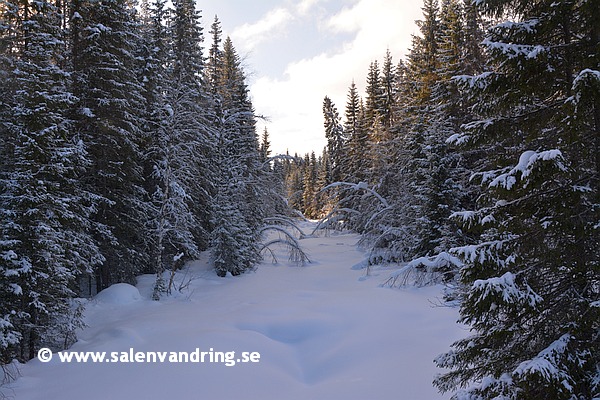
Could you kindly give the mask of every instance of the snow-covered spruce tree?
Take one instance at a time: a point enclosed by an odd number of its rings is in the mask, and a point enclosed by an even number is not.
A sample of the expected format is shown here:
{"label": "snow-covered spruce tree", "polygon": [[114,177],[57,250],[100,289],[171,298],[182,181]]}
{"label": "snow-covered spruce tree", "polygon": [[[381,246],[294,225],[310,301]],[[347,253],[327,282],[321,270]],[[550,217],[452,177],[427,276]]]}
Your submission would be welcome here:
{"label": "snow-covered spruce tree", "polygon": [[413,36],[412,46],[409,53],[407,67],[408,72],[404,84],[410,85],[407,91],[412,99],[407,106],[408,112],[403,115],[405,119],[400,127],[401,131],[400,149],[405,154],[404,167],[400,169],[403,179],[408,178],[409,194],[402,194],[403,198],[408,196],[409,202],[400,202],[406,210],[407,215],[412,215],[410,220],[405,220],[401,225],[414,227],[416,245],[408,256],[413,257],[423,256],[432,250],[429,240],[432,236],[427,231],[427,227],[430,223],[427,213],[428,196],[434,196],[437,188],[427,186],[436,178],[432,175],[438,172],[439,158],[433,154],[433,146],[437,147],[439,142],[446,140],[432,133],[430,127],[432,119],[432,90],[438,78],[437,72],[440,63],[439,54],[440,39],[441,33],[439,5],[438,0],[429,0],[424,2],[423,11],[423,19],[419,21],[420,35]]}
{"label": "snow-covered spruce tree", "polygon": [[330,212],[332,208],[339,200],[336,192],[332,191],[324,195],[317,192],[331,183],[342,181],[344,174],[344,167],[346,144],[346,139],[337,108],[330,98],[326,96],[323,103],[323,109],[325,136],[327,140],[327,146],[323,151],[319,170],[317,174],[317,184],[313,186],[313,191],[312,196],[316,196],[314,200],[316,207],[316,214],[309,217],[317,217],[322,216],[325,212],[324,208],[328,208],[327,212]]}
{"label": "snow-covered spruce tree", "polygon": [[210,91],[213,95],[217,94],[221,79],[221,73],[223,50],[221,46],[222,42],[222,33],[221,22],[216,15],[213,22],[211,25],[211,30],[209,31],[212,41],[209,53],[206,71],[205,70],[206,75],[205,80],[210,89]]}
{"label": "snow-covered spruce tree", "polygon": [[[353,183],[367,182],[371,174],[369,126],[367,124],[365,106],[357,91],[356,85],[353,81],[348,90],[346,108],[345,108],[343,128],[345,139],[345,144],[343,149],[341,181]],[[345,228],[354,229],[359,232],[364,232],[365,218],[368,218],[364,202],[362,200],[363,193],[344,186],[334,188],[337,193],[337,208],[341,210],[353,210],[357,212],[350,212],[342,211],[346,214],[344,220]]]}
{"label": "snow-covered spruce tree", "polygon": [[369,140],[367,127],[365,121],[365,115],[363,102],[358,93],[355,83],[353,81],[348,90],[347,100],[344,117],[344,131],[347,138],[344,154],[343,171],[342,180],[355,183],[366,181],[367,171],[368,173],[367,163],[364,162],[364,156],[368,151],[368,142]]}
{"label": "snow-covered spruce tree", "polygon": [[[475,151],[466,152],[448,144],[447,139],[458,133],[461,122],[468,121],[468,106],[460,95],[452,77],[466,70],[480,70],[475,46],[465,46],[467,33],[478,37],[476,27],[468,27],[464,21],[465,13],[461,2],[456,0],[443,0],[438,24],[436,64],[435,79],[430,82],[429,97],[418,112],[428,114],[423,129],[423,141],[418,154],[422,154],[420,181],[417,185],[411,185],[419,195],[412,204],[416,206],[414,230],[416,241],[412,260],[389,280],[390,284],[434,284],[442,281],[452,288],[456,288],[456,283],[462,262],[447,252],[452,248],[460,245],[474,243],[476,239],[467,236],[449,216],[452,212],[471,208],[478,195],[477,188],[468,184],[471,159],[476,158]],[[454,290],[447,290],[448,299],[454,298]]]}
{"label": "snow-covered spruce tree", "polygon": [[269,158],[271,154],[271,145],[269,133],[267,128],[265,126],[263,133],[261,137],[259,148],[259,160],[263,169],[267,171],[271,171],[271,166],[269,162]]}
{"label": "snow-covered spruce tree", "polygon": [[327,150],[331,164],[331,177],[333,181],[342,181],[342,165],[343,153],[346,140],[337,108],[330,98],[326,96],[323,102],[324,125],[325,131],[325,136],[327,140]]}
{"label": "snow-covered spruce tree", "polygon": [[[458,88],[452,78],[468,68],[472,70],[476,67],[476,60],[472,59],[472,50],[465,46],[465,29],[463,7],[458,0],[443,0],[440,13],[435,78],[431,83],[430,97],[421,110],[429,115],[425,123],[421,149],[424,162],[421,167],[425,172],[420,175],[421,180],[417,186],[419,195],[415,200],[418,211],[416,216],[415,232],[416,244],[414,257],[403,269],[390,280],[391,284],[403,284],[416,283],[420,285],[438,283],[442,281],[454,289],[462,262],[448,253],[451,248],[461,245],[474,243],[474,239],[465,234],[449,216],[455,211],[470,209],[477,194],[474,185],[468,185],[469,171],[469,162],[473,155],[455,148],[447,143],[447,139],[459,131],[460,123],[467,118],[466,105],[459,93]],[[454,296],[448,290],[449,298]]]}
{"label": "snow-covered spruce tree", "polygon": [[231,171],[222,171],[227,175],[222,177],[222,182],[217,187],[217,193],[214,198],[214,218],[213,222],[215,227],[211,234],[212,258],[218,276],[224,277],[229,273],[236,276],[253,267],[258,259],[258,250],[254,238],[254,234],[247,224],[239,206],[243,198],[238,188],[243,185],[243,181]]}
{"label": "snow-covered spruce tree", "polygon": [[[420,36],[414,36],[407,64],[399,63],[396,74],[396,103],[391,138],[384,143],[390,153],[384,157],[387,161],[377,191],[390,201],[391,208],[374,220],[376,240],[372,252],[372,262],[385,262],[416,259],[426,261],[427,267],[417,262],[409,263],[416,268],[408,270],[411,274],[425,272],[427,276],[448,279],[453,275],[447,268],[456,269],[445,262],[449,257],[443,253],[460,243],[464,236],[453,221],[448,220],[451,211],[461,209],[470,192],[466,192],[464,182],[467,175],[463,155],[448,146],[445,140],[456,132],[464,115],[464,104],[451,77],[462,71],[465,64],[471,60],[471,52],[463,50],[464,36],[463,9],[460,2],[455,0],[443,0],[439,11],[437,2],[427,2],[423,8],[424,19],[418,24],[421,28]],[[435,263],[429,257],[441,261],[440,270],[434,273]],[[422,284],[428,280],[419,278]]]}
{"label": "snow-covered spruce tree", "polygon": [[[391,80],[391,76],[384,77],[380,68],[377,59],[370,64],[366,80],[366,92],[364,122],[368,132],[368,150],[366,154],[362,156],[363,161],[367,161],[365,167],[368,168],[368,175],[367,182],[374,185],[377,185],[382,174],[386,167],[385,153],[386,147],[381,145],[389,140],[389,127],[388,123],[391,121],[390,108],[388,102],[389,97],[387,93],[387,80]],[[391,60],[387,60],[388,68],[391,68]],[[391,55],[387,52],[386,57]]]}
{"label": "snow-covered spruce tree", "polygon": [[228,272],[235,276],[253,267],[259,259],[260,230],[265,214],[263,198],[266,189],[261,178],[261,168],[253,107],[250,100],[240,59],[229,37],[225,39],[215,82],[215,103],[217,108],[215,126],[217,137],[217,147],[216,151],[218,168],[217,189],[212,205],[215,229],[212,234],[212,245],[215,268],[219,276],[225,276]]}
{"label": "snow-covered spruce tree", "polygon": [[290,159],[285,159],[283,164],[284,168],[284,180],[285,192],[289,207],[293,210],[299,211],[303,209],[303,198],[302,194],[304,189],[303,174],[302,170],[298,164],[303,162],[296,152]]}
{"label": "snow-covered spruce tree", "polygon": [[5,2],[0,10],[0,173],[4,173],[11,163],[8,155],[10,154],[10,131],[12,110],[14,102],[15,84],[13,71],[17,49],[15,45],[17,41],[17,35],[18,7],[12,2]]}
{"label": "snow-covered spruce tree", "polygon": [[388,129],[394,124],[394,111],[397,99],[397,74],[396,67],[393,63],[393,58],[389,49],[386,52],[382,65],[380,80],[381,93],[382,97],[380,109],[380,116],[382,125]]}
{"label": "snow-covered spruce tree", "polygon": [[[396,100],[397,76],[391,53],[388,48],[385,55],[380,72],[376,73],[370,69],[367,79],[367,90],[366,113],[369,114],[370,103],[376,103],[376,109],[374,113],[374,118],[369,125],[369,153],[368,157],[371,164],[370,177],[369,182],[374,185],[378,190],[381,188],[382,178],[387,173],[392,162],[390,142],[392,138],[391,128],[394,122],[394,111]],[[373,101],[369,99],[374,95],[377,95],[377,100]],[[378,81],[372,80],[378,76]]]}
{"label": "snow-covered spruce tree", "polygon": [[365,125],[371,128],[376,125],[376,120],[379,119],[384,112],[385,106],[385,94],[381,84],[381,72],[378,61],[374,60],[369,66],[366,81],[365,118]]}
{"label": "snow-covered spruce tree", "polygon": [[[327,203],[328,212],[334,213],[327,218],[331,221],[336,220],[343,223],[346,228],[364,232],[366,223],[372,212],[372,201],[362,190],[354,190],[352,185],[343,185],[327,186],[327,184],[339,182],[354,183],[366,182],[372,179],[377,180],[372,167],[374,159],[380,159],[372,156],[377,150],[379,139],[376,135],[381,132],[372,127],[380,125],[384,101],[384,91],[381,85],[380,72],[377,61],[370,64],[367,82],[367,106],[365,106],[359,96],[354,81],[349,88],[345,112],[345,122],[341,124],[337,109],[329,98],[325,97],[323,105],[325,135],[328,140],[327,152],[320,161],[325,165],[331,164],[331,176],[329,180],[322,180],[324,185],[313,191],[318,194],[323,207],[325,198],[329,199]],[[325,192],[320,192],[323,187],[328,187]],[[312,196],[305,191],[305,195]]]}
{"label": "snow-covered spruce tree", "polygon": [[[163,1],[158,0],[151,7],[149,25],[146,29],[148,54],[143,78],[146,103],[146,145],[147,165],[146,187],[151,196],[151,213],[148,217],[147,223],[153,246],[152,266],[156,276],[153,298],[158,301],[164,292],[169,293],[172,289],[172,279],[166,282],[164,275],[165,270],[174,271],[179,268],[184,260],[199,256],[196,234],[201,224],[193,210],[193,200],[191,195],[196,187],[198,171],[195,167],[205,141],[201,135],[203,125],[198,108],[201,97],[193,94],[199,86],[194,77],[183,79],[179,76],[174,76],[175,66],[175,53],[170,45],[169,32],[166,21],[167,12]],[[185,89],[187,85],[192,87]],[[192,95],[191,99],[186,96]]]}
{"label": "snow-covered spruce tree", "polygon": [[[437,50],[435,57],[436,70],[429,73],[434,76],[428,83],[429,87],[426,91],[430,93],[419,112],[427,114],[423,129],[423,140],[420,151],[422,158],[419,169],[418,198],[419,212],[417,216],[416,231],[418,236],[417,257],[432,256],[445,252],[463,242],[462,234],[455,223],[449,219],[451,212],[460,210],[466,194],[464,184],[468,176],[461,154],[448,146],[446,140],[457,132],[463,117],[463,106],[456,85],[452,80],[453,76],[461,73],[463,60],[463,8],[458,0],[442,0],[439,20],[436,25],[440,28],[436,34]],[[444,262],[437,276],[447,279],[457,271],[447,271],[449,265]],[[427,268],[427,273],[433,274],[432,268]]]}
{"label": "snow-covered spruce tree", "polygon": [[457,181],[463,175],[457,169],[459,153],[449,151],[446,140],[458,131],[460,116],[460,104],[456,87],[450,79],[460,72],[462,37],[462,10],[457,0],[443,0],[439,22],[437,64],[435,81],[431,85],[431,96],[426,105],[426,109],[429,116],[424,134],[424,149],[426,164],[426,172],[423,177],[423,194],[422,215],[419,219],[420,243],[417,251],[419,256],[437,254],[457,245],[457,229],[454,223],[449,220],[450,212],[459,209],[459,199],[461,189]]}
{"label": "snow-covered spruce tree", "polygon": [[412,88],[411,89],[416,97],[416,101],[421,103],[428,100],[431,93],[432,85],[436,78],[436,71],[439,61],[438,54],[438,50],[440,35],[440,13],[438,0],[424,0],[422,9],[423,13],[423,19],[416,21],[420,31],[420,35],[414,35],[412,39],[412,45],[408,58],[408,75],[411,81]]}
{"label": "snow-covered spruce tree", "polygon": [[196,8],[196,3],[192,0],[176,0],[174,4],[174,10],[170,25],[170,37],[172,38],[173,64],[170,82],[171,88],[168,101],[175,111],[180,110],[180,115],[174,115],[173,119],[177,125],[176,129],[184,131],[184,135],[193,146],[193,164],[188,166],[195,176],[193,184],[188,193],[194,201],[190,205],[192,211],[199,223],[194,234],[199,249],[207,249],[210,241],[211,219],[211,198],[215,192],[217,156],[215,150],[216,135],[213,127],[217,118],[213,98],[209,93],[208,85],[204,78],[206,65],[203,53],[204,34],[201,24],[201,14]]}
{"label": "snow-covered spruce tree", "polygon": [[143,266],[149,264],[149,244],[144,222],[148,213],[147,196],[143,187],[143,156],[140,146],[143,138],[141,112],[143,108],[142,88],[137,79],[137,62],[134,52],[136,32],[139,28],[132,5],[126,0],[95,1],[91,0],[72,0],[71,5],[70,32],[71,36],[71,60],[73,71],[73,93],[78,97],[74,116],[76,133],[83,143],[92,163],[83,181],[89,191],[94,193],[97,203],[94,215],[96,233],[105,261],[96,271],[96,287],[100,290],[116,282],[132,282]]}
{"label": "snow-covered spruce tree", "polygon": [[20,270],[22,263],[18,258],[13,265],[9,264],[16,254],[11,248],[16,244],[6,233],[6,228],[10,225],[9,218],[11,212],[9,202],[10,196],[8,192],[10,182],[9,178],[13,163],[11,159],[13,150],[16,129],[12,113],[14,107],[15,85],[14,66],[16,59],[16,44],[18,8],[15,4],[6,2],[0,11],[0,153],[0,266],[0,364],[6,364],[14,359],[14,346],[18,344],[21,338],[15,319],[17,315],[18,305],[18,298],[13,288],[19,275],[8,272],[16,268]]}
{"label": "snow-covered spruce tree", "polygon": [[15,27],[18,39],[13,44],[15,51],[14,67],[10,81],[15,83],[19,90],[13,91],[12,118],[2,121],[3,127],[8,127],[6,139],[10,146],[6,154],[11,163],[4,166],[0,180],[0,207],[2,214],[0,225],[0,269],[3,278],[0,284],[1,307],[0,350],[3,363],[15,358],[25,361],[34,357],[38,348],[43,345],[58,349],[71,344],[74,339],[74,329],[81,325],[80,317],[71,304],[78,275],[103,261],[101,254],[90,234],[89,197],[78,181],[82,168],[86,166],[85,152],[70,134],[70,124],[67,114],[75,99],[68,89],[69,76],[61,67],[65,46],[61,25],[62,17],[52,3],[40,1],[33,3],[12,4],[21,17]]}
{"label": "snow-covered spruce tree", "polygon": [[265,126],[261,139],[259,147],[259,159],[261,170],[261,178],[264,188],[263,193],[264,209],[267,210],[266,216],[280,216],[291,215],[291,210],[288,205],[288,201],[285,196],[285,186],[284,188],[285,175],[282,160],[288,157],[284,155],[277,155],[271,156],[271,145],[268,130]]}
{"label": "snow-covered spruce tree", "polygon": [[309,154],[307,153],[304,160],[303,169],[303,214],[310,218],[319,218],[320,212],[317,202],[317,193],[319,189],[317,186],[319,168],[315,152],[314,151]]}
{"label": "snow-covered spruce tree", "polygon": [[[321,156],[318,161],[318,171],[317,186],[320,190],[329,185],[335,182],[332,177],[332,168],[331,163],[330,156],[326,148],[324,148]],[[325,211],[322,208],[326,206],[329,208],[332,202],[325,202],[319,199],[320,203],[323,207],[320,207],[321,211]]]}
{"label": "snow-covered spruce tree", "polygon": [[472,335],[453,344],[454,349],[435,360],[439,366],[450,369],[434,381],[440,390],[455,392],[453,399],[592,399],[600,396],[600,260],[599,231],[600,54],[599,7],[597,1],[534,2],[528,1],[484,1],[477,2],[486,16],[499,20],[488,32],[484,44],[491,61],[491,69],[479,75],[462,77],[457,80],[474,100],[481,119],[467,124],[456,140],[486,149],[488,155],[482,168],[472,177],[487,189],[476,210],[455,215],[467,226],[483,231],[479,244],[456,249],[466,264],[460,276],[466,291],[460,308],[461,322],[471,325]]}
{"label": "snow-covered spruce tree", "polygon": [[370,263],[390,263],[407,261],[415,257],[424,256],[430,249],[426,249],[424,228],[428,223],[426,212],[427,195],[432,192],[428,190],[426,183],[431,177],[431,142],[428,137],[428,128],[431,117],[430,103],[432,88],[436,80],[436,70],[439,62],[438,55],[440,28],[438,2],[433,0],[424,1],[423,12],[423,20],[418,22],[421,34],[413,36],[413,42],[406,63],[401,63],[396,70],[394,118],[388,134],[383,136],[377,150],[384,153],[376,190],[389,201],[391,207],[380,213],[372,215],[367,239],[371,248]]}

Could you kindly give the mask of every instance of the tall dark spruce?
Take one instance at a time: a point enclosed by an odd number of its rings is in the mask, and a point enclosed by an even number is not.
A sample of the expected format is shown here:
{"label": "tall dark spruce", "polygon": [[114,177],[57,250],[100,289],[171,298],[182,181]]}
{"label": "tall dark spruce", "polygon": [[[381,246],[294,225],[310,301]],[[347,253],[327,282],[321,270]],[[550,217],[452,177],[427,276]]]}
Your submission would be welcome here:
{"label": "tall dark spruce", "polygon": [[136,78],[137,62],[134,52],[135,37],[139,26],[133,8],[126,0],[112,0],[100,2],[88,0],[73,0],[71,19],[73,90],[78,99],[73,117],[75,134],[82,142],[90,157],[91,165],[86,176],[82,180],[87,190],[95,195],[94,235],[99,244],[105,261],[96,269],[95,278],[98,291],[116,282],[133,282],[143,265],[148,265],[149,245],[147,232],[144,222],[149,209],[143,182],[142,126],[143,122],[138,111],[143,109],[142,87]]}
{"label": "tall dark spruce", "polygon": [[0,352],[2,362],[8,362],[15,358],[24,361],[34,357],[38,348],[45,345],[60,350],[74,341],[74,332],[81,324],[79,312],[70,300],[75,294],[78,275],[105,261],[90,233],[91,195],[78,181],[88,164],[87,156],[80,140],[71,134],[72,121],[68,118],[69,110],[77,100],[68,89],[70,76],[63,68],[65,44],[62,28],[63,16],[51,2],[42,2],[13,4],[8,9],[15,13],[2,15],[4,26],[10,26],[13,34],[10,49],[4,48],[4,56],[12,56],[13,69],[6,73],[7,83],[15,84],[6,95],[10,96],[10,115],[4,110],[2,117],[3,153],[5,157],[0,178],[0,209],[3,215],[0,224],[1,315]]}
{"label": "tall dark spruce", "polygon": [[[250,100],[240,59],[229,37],[225,39],[222,50],[218,51],[221,33],[216,20],[213,26],[213,45],[209,62],[209,76],[214,87],[213,91],[216,107],[215,132],[217,136],[217,156],[218,178],[216,182],[216,191],[212,201],[214,229],[211,238],[213,260],[218,276],[224,276],[228,273],[236,275],[253,268],[260,258],[259,251],[260,230],[265,214],[263,196],[263,190],[258,140],[256,132],[254,111]],[[217,67],[210,63],[221,62]]]}
{"label": "tall dark spruce", "polygon": [[455,250],[466,264],[460,275],[466,291],[460,309],[461,321],[471,327],[472,335],[453,344],[453,350],[437,359],[437,365],[450,369],[434,381],[441,390],[454,392],[454,399],[508,398],[513,399],[591,399],[600,396],[600,195],[599,191],[600,141],[600,7],[597,1],[534,2],[528,1],[478,1],[481,12],[498,22],[489,29],[483,44],[491,60],[489,69],[480,75],[459,77],[458,82],[472,100],[479,118],[465,125],[463,134],[454,137],[455,141],[486,149],[487,158],[472,178],[486,189],[475,210],[454,214],[465,227],[482,232],[480,243]]}

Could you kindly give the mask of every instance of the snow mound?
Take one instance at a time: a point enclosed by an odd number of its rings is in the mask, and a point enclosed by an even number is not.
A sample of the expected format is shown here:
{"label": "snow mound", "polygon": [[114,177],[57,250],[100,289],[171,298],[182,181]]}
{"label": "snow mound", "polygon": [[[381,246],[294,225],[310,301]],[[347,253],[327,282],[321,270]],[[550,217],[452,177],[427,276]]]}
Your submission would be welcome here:
{"label": "snow mound", "polygon": [[124,283],[119,283],[111,286],[103,290],[95,296],[95,300],[100,303],[111,304],[128,304],[133,303],[138,301],[142,298],[140,293],[138,289],[130,284]]}

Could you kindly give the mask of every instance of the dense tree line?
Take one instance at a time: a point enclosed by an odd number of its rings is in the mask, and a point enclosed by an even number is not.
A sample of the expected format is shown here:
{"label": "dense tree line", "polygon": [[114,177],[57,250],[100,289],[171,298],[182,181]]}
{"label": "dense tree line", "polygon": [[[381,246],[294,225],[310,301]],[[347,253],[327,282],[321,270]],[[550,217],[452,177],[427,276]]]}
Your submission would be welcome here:
{"label": "dense tree line", "polygon": [[[561,2],[424,0],[422,20],[406,59],[394,64],[388,51],[382,63],[374,61],[368,68],[365,97],[361,99],[353,82],[350,86],[343,119],[329,97],[323,102],[328,176],[319,187],[339,181],[346,183],[331,186],[329,209],[311,210],[305,200],[301,207],[315,215],[338,214],[327,218],[362,233],[373,264],[408,263],[390,282],[447,283],[456,289],[450,295],[460,300],[460,321],[472,327],[472,334],[435,361],[447,371],[435,380],[438,389],[455,393],[453,399],[590,399],[600,397],[600,189],[600,24],[600,4],[594,0]],[[293,177],[296,188],[313,192],[307,158],[303,180]]]}
{"label": "dense tree line", "polygon": [[332,182],[331,177],[332,173],[330,159],[326,150],[318,157],[315,152],[307,153],[301,156],[296,153],[292,157],[288,154],[286,158],[277,162],[276,167],[279,171],[284,187],[284,194],[291,208],[299,211],[303,216],[313,219],[318,219],[323,217],[331,207],[332,203],[324,196],[320,192],[326,185]]}
{"label": "dense tree line", "polygon": [[42,345],[58,349],[70,345],[81,322],[81,311],[74,299],[83,292],[93,293],[117,282],[133,282],[138,273],[156,273],[155,300],[172,290],[168,272],[210,247],[217,275],[239,274],[253,267],[259,258],[261,225],[271,214],[288,212],[282,197],[307,216],[362,233],[371,264],[406,263],[396,278],[423,283],[446,283],[454,288],[450,295],[459,300],[461,321],[473,328],[470,336],[453,344],[452,350],[435,360],[446,371],[434,381],[437,387],[459,399],[591,399],[600,397],[600,193],[600,5],[597,0],[564,1],[486,0],[424,0],[422,20],[406,59],[395,62],[390,51],[368,66],[364,98],[352,81],[343,111],[327,96],[322,103],[327,146],[322,153],[271,158],[267,131],[260,140],[240,58],[216,17],[209,30],[211,44],[204,56],[204,31],[193,0],[143,1],[139,10],[127,0],[43,0],[32,2],[5,0],[0,8],[0,363],[31,359]]}
{"label": "dense tree line", "polygon": [[74,298],[83,294],[92,294],[117,282],[133,282],[139,273],[156,273],[155,300],[173,289],[168,273],[210,247],[215,268],[219,276],[236,275],[254,267],[259,257],[260,228],[264,218],[277,210],[285,212],[285,207],[272,192],[279,190],[271,165],[260,153],[254,113],[240,59],[229,37],[223,40],[218,18],[211,24],[211,47],[204,53],[204,32],[194,0],[144,1],[138,11],[128,0],[4,1],[0,7],[0,363],[33,358],[41,345],[59,349],[73,342],[75,329],[81,325],[81,312]]}

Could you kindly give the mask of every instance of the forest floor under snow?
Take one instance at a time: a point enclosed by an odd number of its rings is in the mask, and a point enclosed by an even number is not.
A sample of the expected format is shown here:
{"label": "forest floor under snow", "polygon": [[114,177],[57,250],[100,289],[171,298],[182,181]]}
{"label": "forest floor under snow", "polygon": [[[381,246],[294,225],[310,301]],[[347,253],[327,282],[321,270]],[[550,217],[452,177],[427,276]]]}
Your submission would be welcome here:
{"label": "forest floor under snow", "polygon": [[[189,285],[184,290],[157,302],[151,300],[153,275],[140,276],[137,288],[123,284],[113,286],[89,301],[84,315],[87,326],[69,351],[114,353],[127,359],[130,352],[209,352],[236,352],[234,361],[241,360],[242,352],[256,352],[253,362],[241,363],[210,362],[208,353],[204,363],[144,362],[61,362],[57,353],[47,364],[35,359],[20,367],[20,378],[0,390],[0,394],[17,400],[52,399],[70,400],[143,399],[383,399],[429,400],[443,398],[431,384],[437,370],[432,359],[448,350],[452,342],[466,335],[466,329],[456,324],[457,309],[439,306],[442,287],[395,289],[380,287],[391,272],[389,268],[373,269],[368,276],[358,267],[366,255],[356,247],[358,236],[351,234],[333,234],[300,241],[313,263],[300,267],[287,262],[286,254],[279,253],[279,265],[266,260],[256,271],[236,277],[218,278],[208,264],[208,259],[192,263],[177,276],[176,282]],[[315,224],[305,223],[303,227],[308,233]]]}

